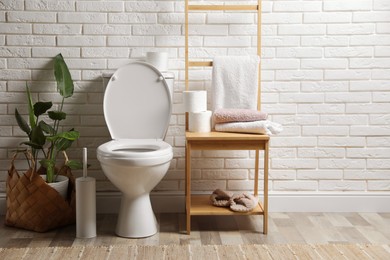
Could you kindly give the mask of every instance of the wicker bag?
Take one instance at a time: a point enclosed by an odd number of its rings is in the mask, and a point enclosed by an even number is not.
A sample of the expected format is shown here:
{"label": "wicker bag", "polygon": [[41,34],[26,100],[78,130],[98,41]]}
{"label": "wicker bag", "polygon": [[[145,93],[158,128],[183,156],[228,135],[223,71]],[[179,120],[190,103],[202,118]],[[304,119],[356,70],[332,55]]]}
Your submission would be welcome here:
{"label": "wicker bag", "polygon": [[75,180],[69,167],[64,166],[59,170],[59,174],[69,177],[68,194],[66,200],[54,189],[47,184],[38,174],[43,173],[44,169],[40,168],[38,172],[34,172],[34,163],[30,154],[25,153],[26,157],[30,161],[32,166],[24,174],[20,175],[16,169],[14,163],[18,154],[14,154],[8,174],[6,187],[7,199],[6,198],[7,210],[5,220],[6,225],[25,229],[40,232],[44,232],[59,227],[70,224],[75,223]]}

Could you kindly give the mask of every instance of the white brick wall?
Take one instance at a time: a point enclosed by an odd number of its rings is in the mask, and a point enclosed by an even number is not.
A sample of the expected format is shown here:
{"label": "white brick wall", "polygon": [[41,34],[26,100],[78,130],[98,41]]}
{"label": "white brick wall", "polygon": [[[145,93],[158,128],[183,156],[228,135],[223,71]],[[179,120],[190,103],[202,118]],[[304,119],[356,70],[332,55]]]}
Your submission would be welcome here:
{"label": "white brick wall", "polygon": [[[336,192],[341,191],[367,192],[390,191],[390,2],[386,0],[312,0],[270,1],[264,0],[263,5],[262,72],[263,110],[269,113],[271,119],[284,125],[286,131],[271,139],[270,189],[274,191]],[[141,58],[148,51],[160,50],[169,52],[170,59],[169,68],[176,73],[173,113],[166,141],[174,147],[174,158],[167,176],[157,187],[156,191],[184,192],[184,121],[182,99],[184,72],[184,1],[112,1],[2,0],[0,6],[0,192],[4,194],[6,174],[12,152],[24,138],[12,115],[16,106],[26,114],[24,87],[25,81],[29,82],[35,99],[52,100],[54,89],[51,58],[60,52],[64,55],[76,83],[75,95],[64,107],[70,116],[67,125],[73,126],[81,132],[81,138],[71,150],[71,157],[81,158],[81,147],[89,147],[90,174],[98,179],[98,192],[115,190],[104,176],[95,155],[96,146],[110,139],[102,113],[103,89],[101,75],[105,72],[111,72],[131,59]],[[256,53],[256,15],[252,13],[191,13],[190,45],[199,47],[190,49],[190,56],[203,58],[216,55]],[[239,191],[253,188],[253,152],[241,151],[200,151],[193,154],[193,190],[208,192],[216,188]],[[210,70],[197,70],[191,73],[194,89],[210,89]]]}

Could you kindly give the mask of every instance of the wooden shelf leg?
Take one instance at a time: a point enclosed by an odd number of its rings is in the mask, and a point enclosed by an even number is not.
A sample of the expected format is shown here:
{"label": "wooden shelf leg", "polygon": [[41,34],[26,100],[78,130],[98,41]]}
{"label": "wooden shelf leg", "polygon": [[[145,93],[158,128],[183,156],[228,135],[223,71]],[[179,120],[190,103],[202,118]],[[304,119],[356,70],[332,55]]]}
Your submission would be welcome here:
{"label": "wooden shelf leg", "polygon": [[255,167],[254,184],[254,196],[257,197],[258,195],[258,184],[259,162],[259,150],[256,150],[255,157]]}
{"label": "wooden shelf leg", "polygon": [[[258,185],[259,167],[259,150],[256,150],[255,153],[255,166],[254,171],[255,169],[254,182],[254,196],[257,197],[258,197]],[[263,233],[264,231],[264,224],[265,226],[264,214],[263,216]]]}
{"label": "wooden shelf leg", "polygon": [[263,225],[263,233],[266,234],[267,234],[268,230],[268,178],[269,158],[269,141],[266,141],[265,145],[264,154],[264,206]]}
{"label": "wooden shelf leg", "polygon": [[185,173],[186,181],[185,186],[186,206],[186,230],[188,235],[190,235],[191,227],[191,211],[190,213],[191,207],[191,146],[189,142],[186,143],[185,158]]}

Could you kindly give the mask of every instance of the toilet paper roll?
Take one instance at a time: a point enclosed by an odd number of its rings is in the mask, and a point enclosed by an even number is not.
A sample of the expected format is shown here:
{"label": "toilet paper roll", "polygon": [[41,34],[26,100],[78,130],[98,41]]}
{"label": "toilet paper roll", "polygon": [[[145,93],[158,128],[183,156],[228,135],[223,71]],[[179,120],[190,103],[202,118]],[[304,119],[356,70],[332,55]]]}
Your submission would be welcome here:
{"label": "toilet paper roll", "polygon": [[76,234],[77,238],[89,238],[96,237],[96,183],[95,178],[89,177],[81,177],[76,179]]}
{"label": "toilet paper roll", "polygon": [[207,91],[185,91],[183,92],[184,98],[184,102],[185,112],[202,112],[207,110]]}
{"label": "toilet paper roll", "polygon": [[192,132],[210,132],[211,130],[211,122],[212,112],[210,111],[204,111],[200,112],[190,112],[189,115],[189,131]]}
{"label": "toilet paper roll", "polygon": [[146,62],[150,63],[152,65],[160,71],[167,71],[168,69],[168,53],[166,52],[147,52],[146,57]]}

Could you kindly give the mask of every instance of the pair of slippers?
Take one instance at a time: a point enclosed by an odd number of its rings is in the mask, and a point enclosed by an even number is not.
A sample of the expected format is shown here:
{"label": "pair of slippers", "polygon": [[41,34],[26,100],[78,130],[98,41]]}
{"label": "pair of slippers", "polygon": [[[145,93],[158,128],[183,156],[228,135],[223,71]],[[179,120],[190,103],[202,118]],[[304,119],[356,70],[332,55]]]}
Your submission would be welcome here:
{"label": "pair of slippers", "polygon": [[223,207],[230,207],[231,210],[238,212],[247,212],[251,211],[257,206],[258,202],[258,198],[248,193],[236,194],[218,189],[216,189],[209,198],[214,206]]}

